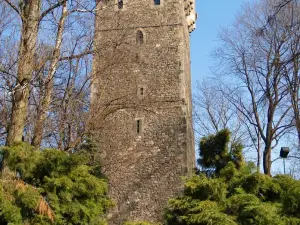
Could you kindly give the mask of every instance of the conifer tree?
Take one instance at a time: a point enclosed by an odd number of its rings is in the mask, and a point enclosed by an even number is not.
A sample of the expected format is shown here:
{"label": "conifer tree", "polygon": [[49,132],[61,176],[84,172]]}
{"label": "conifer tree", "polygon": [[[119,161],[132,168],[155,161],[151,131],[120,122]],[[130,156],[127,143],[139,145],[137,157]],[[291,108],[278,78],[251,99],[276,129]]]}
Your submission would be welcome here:
{"label": "conifer tree", "polygon": [[165,214],[167,225],[205,225],[209,224],[220,225],[268,225],[272,224],[281,225],[296,225],[300,224],[300,218],[299,211],[300,203],[299,198],[300,182],[286,175],[279,175],[272,178],[267,175],[257,173],[254,165],[250,164],[244,165],[238,170],[232,161],[225,168],[221,170],[218,177],[210,178],[202,174],[200,176],[196,175],[191,178],[187,179],[185,184],[184,195],[170,200]]}
{"label": "conifer tree", "polygon": [[11,147],[4,147],[1,153],[7,155],[7,164],[11,171],[15,171],[18,176],[11,176],[7,179],[0,179],[0,224],[67,224],[81,225],[92,224],[99,225],[106,224],[104,217],[105,212],[112,204],[107,195],[107,181],[99,177],[99,172],[96,167],[91,165],[90,159],[85,153],[81,151],[69,154],[65,152],[54,149],[46,149],[38,152],[34,147],[27,144],[19,144]]}
{"label": "conifer tree", "polygon": [[207,174],[218,174],[230,161],[234,163],[237,168],[241,167],[243,162],[243,158],[242,151],[243,147],[240,142],[233,142],[229,147],[231,133],[228,129],[224,129],[211,136],[204,137],[200,140],[199,151],[200,157],[198,161],[199,164]]}

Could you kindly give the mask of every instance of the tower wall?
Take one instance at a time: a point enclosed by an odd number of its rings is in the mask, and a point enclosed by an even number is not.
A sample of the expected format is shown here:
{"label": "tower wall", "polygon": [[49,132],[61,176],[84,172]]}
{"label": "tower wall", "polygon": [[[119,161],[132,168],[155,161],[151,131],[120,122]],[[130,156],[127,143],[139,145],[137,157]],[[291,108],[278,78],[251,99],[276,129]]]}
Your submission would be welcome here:
{"label": "tower wall", "polygon": [[[168,198],[178,195],[182,190],[181,176],[187,175],[195,165],[191,111],[190,67],[189,48],[189,28],[185,10],[184,2],[180,0],[162,0],[159,6],[154,5],[152,0],[125,0],[123,9],[118,9],[117,1],[108,0],[99,2],[97,9],[95,41],[94,69],[92,92],[92,105],[91,122],[95,136],[100,146],[99,157],[102,163],[103,171],[109,180],[110,195],[116,203],[116,207],[108,215],[111,224],[122,224],[122,222],[144,220],[156,222],[161,221],[163,210],[167,203]],[[139,43],[136,36],[139,29],[143,35],[143,43]]]}

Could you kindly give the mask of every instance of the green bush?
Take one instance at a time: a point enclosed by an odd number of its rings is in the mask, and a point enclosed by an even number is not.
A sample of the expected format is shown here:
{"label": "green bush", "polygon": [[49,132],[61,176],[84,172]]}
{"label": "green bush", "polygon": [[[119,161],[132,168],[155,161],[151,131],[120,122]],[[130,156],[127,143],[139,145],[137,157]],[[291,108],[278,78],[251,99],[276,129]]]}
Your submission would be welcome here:
{"label": "green bush", "polygon": [[195,225],[202,224],[231,225],[235,224],[234,219],[222,212],[224,208],[216,202],[207,200],[206,201],[202,201],[190,198],[182,197],[183,198],[173,199],[169,200],[168,208],[165,213],[165,217],[167,221],[167,224],[172,225]]}
{"label": "green bush", "polygon": [[280,200],[280,195],[282,190],[279,184],[275,182],[274,182],[272,178],[266,175],[258,173],[253,173],[253,174],[246,176],[244,176],[242,180],[240,186],[244,189],[246,193],[250,193],[253,194],[266,201],[273,201]]}
{"label": "green bush", "polygon": [[107,195],[107,181],[95,175],[95,167],[90,166],[89,160],[85,154],[77,153],[69,154],[65,152],[54,149],[36,150],[28,144],[19,144],[15,146],[2,148],[8,157],[6,161],[7,165],[12,171],[16,171],[18,177],[8,181],[0,180],[0,224],[52,224],[51,219],[56,225],[69,224],[79,225],[82,224],[93,224],[97,225],[106,224],[104,217],[105,212],[112,204]]}
{"label": "green bush", "polygon": [[270,224],[282,225],[284,224],[279,213],[280,213],[280,208],[275,204],[269,203],[251,204],[254,202],[247,202],[249,203],[244,205],[244,206],[238,215],[237,220],[239,224],[244,225],[272,225]]}
{"label": "green bush", "polygon": [[284,212],[288,214],[289,215],[294,216],[300,218],[300,181],[296,182],[284,191],[282,198]]}
{"label": "green bush", "polygon": [[170,199],[165,213],[165,218],[168,225],[196,225],[219,224],[225,225],[229,224],[252,225],[269,225],[273,224],[280,225],[300,225],[300,182],[293,179],[287,176],[277,176],[273,178],[256,172],[252,165],[245,165],[238,169],[233,163],[229,163],[228,166],[221,170],[218,177],[207,177],[203,175],[196,175],[186,180],[185,186],[184,195],[173,199]]}
{"label": "green bush", "polygon": [[260,199],[255,196],[252,194],[237,194],[230,197],[227,202],[227,212],[231,214],[235,214],[236,215],[242,212],[246,207],[258,205],[261,203]]}
{"label": "green bush", "polygon": [[184,192],[186,196],[190,196],[197,199],[202,200],[222,201],[226,198],[227,188],[226,184],[220,179],[210,179],[204,176],[205,175],[202,175],[198,176],[194,176],[186,181],[185,185],[185,189]]}

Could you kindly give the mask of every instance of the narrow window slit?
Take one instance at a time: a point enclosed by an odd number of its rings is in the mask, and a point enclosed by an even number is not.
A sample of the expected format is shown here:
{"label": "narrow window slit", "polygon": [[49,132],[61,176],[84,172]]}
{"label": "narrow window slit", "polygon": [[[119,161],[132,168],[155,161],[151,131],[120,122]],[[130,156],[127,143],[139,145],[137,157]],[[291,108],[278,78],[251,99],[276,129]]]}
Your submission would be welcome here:
{"label": "narrow window slit", "polygon": [[138,62],[140,61],[140,57],[138,53],[136,53],[136,58],[135,56],[136,62]]}
{"label": "narrow window slit", "polygon": [[154,5],[160,5],[160,0],[154,0]]}
{"label": "narrow window slit", "polygon": [[123,0],[118,0],[118,9],[122,9],[124,4],[123,5]]}
{"label": "narrow window slit", "polygon": [[136,34],[136,43],[140,45],[144,43],[144,35],[142,31],[140,30],[138,30]]}
{"label": "narrow window slit", "polygon": [[141,120],[137,120],[136,123],[136,128],[137,134],[140,134],[141,132]]}

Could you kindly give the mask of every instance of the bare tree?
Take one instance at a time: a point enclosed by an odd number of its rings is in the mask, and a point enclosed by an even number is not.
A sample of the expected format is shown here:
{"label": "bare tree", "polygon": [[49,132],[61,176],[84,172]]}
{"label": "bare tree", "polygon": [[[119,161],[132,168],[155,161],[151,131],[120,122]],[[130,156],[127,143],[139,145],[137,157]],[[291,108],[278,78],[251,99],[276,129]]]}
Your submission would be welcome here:
{"label": "bare tree", "polygon": [[243,121],[241,116],[227,99],[219,92],[218,87],[213,79],[209,80],[198,83],[193,103],[194,107],[194,122],[196,125],[195,132],[201,136],[205,136],[216,133],[226,128],[230,128],[232,135],[233,141],[240,141],[246,144],[245,130],[243,130]]}
{"label": "bare tree", "polygon": [[12,15],[12,11],[9,6],[8,6],[0,2],[0,144],[2,145],[4,144],[7,133],[9,117],[10,109],[10,104],[8,104],[7,100],[10,96],[12,90],[12,86],[14,78],[12,75],[14,72],[15,67],[14,65],[16,53],[16,48],[14,48],[14,43],[15,25],[16,21]]}
{"label": "bare tree", "polygon": [[53,88],[54,76],[56,72],[59,59],[60,55],[60,48],[62,43],[62,39],[65,21],[68,13],[67,8],[67,3],[66,1],[63,5],[61,15],[58,24],[56,41],[55,42],[55,46],[51,57],[51,61],[50,66],[47,77],[46,78],[45,92],[43,97],[42,98],[39,110],[38,111],[37,120],[35,121],[35,125],[33,135],[32,144],[35,146],[39,147],[41,143],[43,135],[43,130],[44,124],[49,106],[50,106]]}
{"label": "bare tree", "polygon": [[264,146],[263,157],[263,163],[264,173],[270,175],[271,173],[271,157],[272,149],[277,145],[279,140],[292,126],[292,120],[288,116],[292,108],[288,102],[288,93],[286,84],[284,80],[285,67],[283,65],[287,44],[286,38],[287,34],[283,27],[283,21],[277,21],[268,25],[262,33],[260,29],[264,24],[267,17],[269,8],[277,2],[270,0],[268,1],[261,1],[245,8],[243,13],[238,19],[233,30],[225,30],[221,35],[221,39],[223,46],[216,51],[216,56],[222,64],[222,74],[231,76],[230,80],[224,75],[222,92],[226,97],[247,120],[248,124],[252,126],[252,128],[263,141]]}
{"label": "bare tree", "polygon": [[3,0],[7,5],[11,7],[20,18],[21,26],[21,38],[19,47],[16,85],[13,90],[13,100],[11,116],[7,139],[7,145],[22,141],[23,134],[27,115],[28,105],[28,100],[30,89],[30,84],[34,70],[34,61],[40,23],[47,14],[51,12],[56,8],[62,5],[66,1],[59,1],[53,4],[43,11],[42,10],[42,3],[40,0],[28,1],[20,1],[18,5],[15,4],[9,0]]}
{"label": "bare tree", "polygon": [[291,1],[286,8],[282,9],[279,16],[282,16],[279,18],[285,19],[285,27],[287,35],[286,39],[288,43],[286,52],[285,61],[282,62],[285,68],[284,72],[290,97],[290,103],[292,107],[293,114],[292,115],[297,133],[298,141],[298,145],[300,145],[300,113],[299,109],[300,91],[299,69],[300,63],[300,5],[300,1]]}
{"label": "bare tree", "polygon": [[[0,72],[5,78],[3,87],[7,93],[2,104],[3,111],[1,132],[6,139],[8,145],[25,139],[38,147],[45,136],[44,131],[44,125],[51,112],[50,108],[53,102],[53,89],[57,83],[62,81],[61,67],[69,64],[64,61],[77,60],[92,53],[93,25],[94,21],[93,17],[95,8],[95,1],[90,0],[80,1],[70,1],[66,0],[60,1],[22,1],[18,5],[16,1],[1,0],[1,10],[8,12],[16,18],[20,18],[15,23],[16,31],[20,31],[20,33],[15,32],[12,36],[14,41],[11,45],[17,54],[15,58],[8,63],[8,57],[3,61],[3,65]],[[86,80],[90,80],[90,74],[87,74]],[[84,71],[89,69],[81,67],[79,68]],[[8,52],[11,48],[5,48]],[[87,66],[92,67],[90,62]],[[92,58],[88,57],[91,63]],[[17,40],[20,36],[21,41]],[[19,17],[15,17],[16,13]],[[12,30],[12,26],[8,29]],[[6,16],[7,19],[11,17]],[[19,47],[16,46],[20,43]]]}
{"label": "bare tree", "polygon": [[264,32],[267,27],[276,23],[280,21],[282,29],[285,30],[286,37],[286,41],[288,44],[285,54],[284,59],[281,63],[285,66],[285,74],[289,92],[290,94],[290,99],[293,111],[293,117],[295,121],[295,127],[297,131],[298,137],[298,146],[300,142],[300,132],[299,103],[299,64],[300,50],[299,46],[300,28],[300,19],[299,15],[300,11],[300,4],[299,0],[279,0],[274,2],[274,4],[269,9],[269,15],[267,19],[266,24],[261,28],[260,32]]}
{"label": "bare tree", "polygon": [[256,161],[258,170],[260,169],[261,157],[261,140],[259,134],[255,128],[249,124],[247,119],[224,95],[220,89],[218,80],[213,78],[204,81],[197,86],[197,92],[195,95],[193,104],[194,106],[194,115],[195,131],[198,136],[205,136],[216,133],[226,128],[231,130],[231,143],[240,142],[244,147],[244,154],[254,149],[257,153]]}

